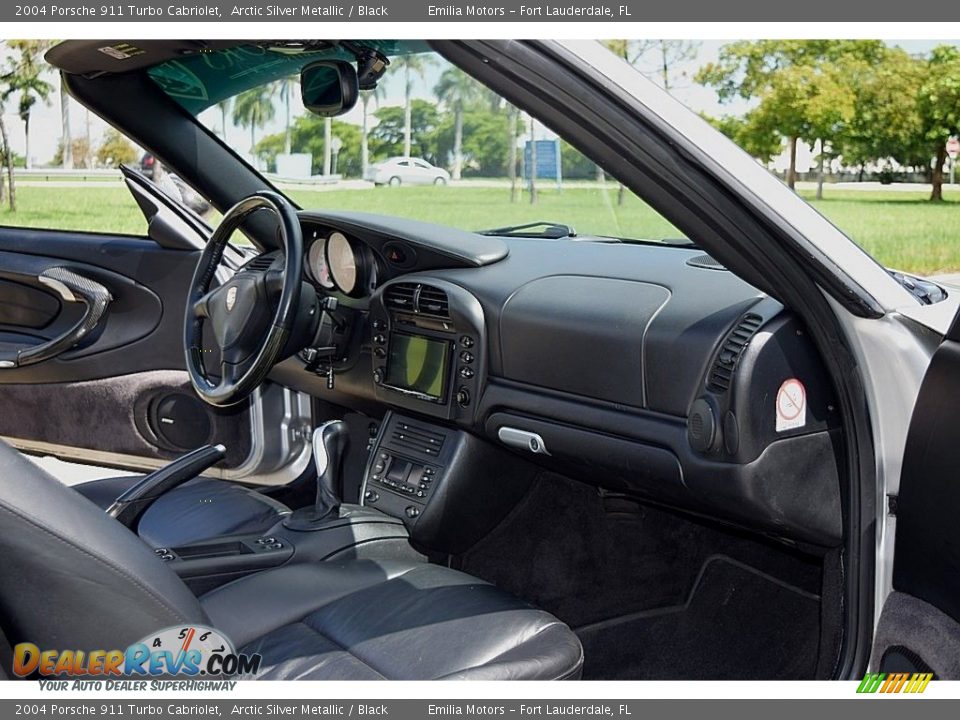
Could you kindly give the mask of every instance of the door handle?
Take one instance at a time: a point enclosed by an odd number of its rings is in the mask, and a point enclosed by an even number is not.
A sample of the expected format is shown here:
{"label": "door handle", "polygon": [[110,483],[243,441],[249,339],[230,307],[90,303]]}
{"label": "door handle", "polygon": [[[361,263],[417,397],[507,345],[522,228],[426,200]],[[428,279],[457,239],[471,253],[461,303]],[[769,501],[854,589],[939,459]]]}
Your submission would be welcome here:
{"label": "door handle", "polygon": [[72,348],[96,327],[105,315],[109,304],[113,299],[108,289],[95,281],[62,267],[52,267],[41,272],[36,278],[39,283],[55,291],[65,302],[80,302],[86,305],[84,315],[65,333],[44,343],[12,352],[0,354],[0,368],[16,368],[47,361]]}

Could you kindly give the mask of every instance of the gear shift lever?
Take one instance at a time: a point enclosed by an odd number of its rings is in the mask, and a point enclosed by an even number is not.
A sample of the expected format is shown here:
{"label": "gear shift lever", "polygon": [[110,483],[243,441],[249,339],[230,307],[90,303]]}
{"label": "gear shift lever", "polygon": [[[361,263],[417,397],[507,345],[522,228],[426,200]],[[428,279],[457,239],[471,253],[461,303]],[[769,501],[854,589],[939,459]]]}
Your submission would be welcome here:
{"label": "gear shift lever", "polygon": [[325,423],[315,429],[312,438],[312,446],[317,476],[316,498],[313,507],[298,509],[284,520],[284,526],[290,529],[304,531],[319,529],[325,522],[339,518],[341,501],[339,484],[349,431],[346,423],[340,420],[334,420]]}
{"label": "gear shift lever", "polygon": [[342,465],[348,439],[348,427],[344,421],[334,420],[325,423],[314,430],[312,441],[313,453],[317,474],[317,492],[314,511],[316,520],[338,516],[341,500],[339,487]]}

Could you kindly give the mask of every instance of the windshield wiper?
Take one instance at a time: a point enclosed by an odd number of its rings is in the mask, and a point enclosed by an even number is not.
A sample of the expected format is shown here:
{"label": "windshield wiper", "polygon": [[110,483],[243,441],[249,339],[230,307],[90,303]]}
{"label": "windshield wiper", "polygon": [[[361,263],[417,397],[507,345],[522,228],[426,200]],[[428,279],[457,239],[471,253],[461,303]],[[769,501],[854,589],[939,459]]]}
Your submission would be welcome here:
{"label": "windshield wiper", "polygon": [[[477,234],[492,236],[558,239],[569,237],[576,237],[577,233],[574,228],[566,224],[549,221],[537,221],[520,225],[477,231]],[[535,228],[542,228],[542,230],[534,231]]]}

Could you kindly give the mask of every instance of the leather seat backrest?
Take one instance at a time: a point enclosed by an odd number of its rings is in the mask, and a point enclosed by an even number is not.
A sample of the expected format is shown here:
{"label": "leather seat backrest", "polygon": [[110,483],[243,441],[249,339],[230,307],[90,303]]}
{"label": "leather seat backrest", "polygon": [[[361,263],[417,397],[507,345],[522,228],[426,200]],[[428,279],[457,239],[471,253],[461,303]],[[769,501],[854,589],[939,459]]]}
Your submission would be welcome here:
{"label": "leather seat backrest", "polygon": [[164,565],[139,538],[75,491],[59,482],[0,440],[0,615],[4,623],[3,629],[11,645],[28,641],[43,649],[120,650],[154,632],[173,625],[207,622],[198,601],[170,568]]}

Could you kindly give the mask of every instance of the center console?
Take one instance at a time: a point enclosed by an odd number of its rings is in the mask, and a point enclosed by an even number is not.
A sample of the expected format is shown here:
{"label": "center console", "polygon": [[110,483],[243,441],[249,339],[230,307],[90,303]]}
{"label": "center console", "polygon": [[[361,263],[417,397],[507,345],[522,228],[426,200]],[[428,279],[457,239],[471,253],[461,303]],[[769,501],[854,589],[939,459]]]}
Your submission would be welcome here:
{"label": "center console", "polygon": [[362,504],[402,521],[408,530],[412,544],[429,552],[456,553],[466,550],[494,527],[525,494],[537,471],[530,464],[463,430],[438,424],[424,418],[388,412],[381,425],[366,469],[362,494]]}

